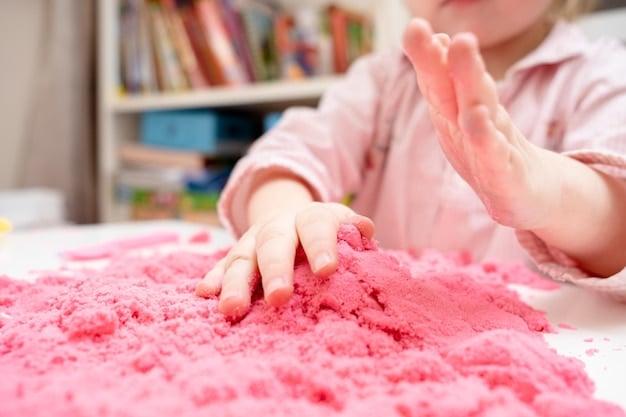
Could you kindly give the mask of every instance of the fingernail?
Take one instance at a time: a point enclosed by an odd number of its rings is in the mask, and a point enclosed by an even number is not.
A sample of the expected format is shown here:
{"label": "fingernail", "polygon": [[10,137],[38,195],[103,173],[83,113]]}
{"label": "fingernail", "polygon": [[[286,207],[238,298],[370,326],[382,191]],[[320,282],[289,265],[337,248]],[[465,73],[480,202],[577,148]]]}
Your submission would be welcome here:
{"label": "fingernail", "polygon": [[290,284],[286,279],[282,278],[275,278],[268,282],[264,289],[265,289],[265,299],[270,305],[275,306],[280,306],[286,304],[289,300],[293,291],[293,289]]}
{"label": "fingernail", "polygon": [[328,266],[332,261],[332,257],[327,253],[324,253],[318,256],[317,256],[314,262],[314,272],[318,272]]}
{"label": "fingernail", "polygon": [[246,311],[249,307],[248,302],[239,294],[233,293],[231,294],[223,294],[220,298],[218,309],[223,313],[229,315],[236,316]]}
{"label": "fingernail", "polygon": [[213,288],[204,280],[202,280],[197,284],[195,292],[197,296],[204,297],[209,297],[216,294]]}
{"label": "fingernail", "polygon": [[268,295],[272,294],[276,291],[278,290],[282,290],[288,287],[288,285],[287,281],[283,278],[278,277],[280,278],[275,278],[268,282],[265,288],[265,293]]}

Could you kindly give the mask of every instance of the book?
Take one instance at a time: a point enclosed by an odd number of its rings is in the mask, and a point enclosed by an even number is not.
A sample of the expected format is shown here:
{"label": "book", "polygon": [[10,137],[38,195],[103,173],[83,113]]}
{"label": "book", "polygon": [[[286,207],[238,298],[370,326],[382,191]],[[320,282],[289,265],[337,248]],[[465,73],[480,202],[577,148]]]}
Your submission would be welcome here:
{"label": "book", "polygon": [[187,171],[183,169],[172,168],[125,167],[118,171],[116,178],[116,200],[118,204],[118,209],[123,210],[132,220],[165,219],[176,218],[203,223],[210,219],[214,222],[216,217],[216,205],[226,180],[232,168],[232,164],[223,164],[210,165],[203,171]]}
{"label": "book", "polygon": [[179,200],[179,194],[174,191],[163,191],[137,188],[139,189],[130,188],[126,190],[122,185],[118,191],[118,195],[124,195],[122,202],[130,205],[130,218],[133,220],[155,220],[176,218],[178,214]]}
{"label": "book", "polygon": [[158,1],[149,1],[147,4],[147,12],[150,25],[150,30],[152,42],[154,49],[155,62],[159,76],[159,84],[161,91],[177,91],[187,89],[188,82],[179,63],[178,55],[172,42],[166,23],[164,13]]}
{"label": "book", "polygon": [[247,82],[247,77],[236,54],[225,27],[222,20],[221,6],[218,0],[196,0],[194,4],[197,17],[202,27],[207,45],[215,56],[215,60],[222,75],[227,85],[240,85]]}
{"label": "book", "polygon": [[295,60],[300,67],[304,72],[306,76],[312,76],[331,73],[333,70],[327,70],[329,56],[329,37],[325,27],[322,25],[321,18],[322,10],[318,7],[309,6],[300,8],[293,13],[293,22],[292,36],[294,43],[294,52]]}
{"label": "book", "polygon": [[123,185],[131,188],[144,189],[154,189],[172,191],[181,191],[185,189],[185,182],[188,174],[187,170],[179,168],[168,168],[145,166],[124,166],[116,172],[115,180],[118,185]]}
{"label": "book", "polygon": [[205,167],[207,159],[204,155],[194,152],[188,152],[152,147],[129,143],[124,143],[119,148],[119,157],[122,162],[129,165],[140,166],[179,168],[189,170],[201,170]]}
{"label": "book", "polygon": [[122,81],[126,91],[133,93],[141,91],[141,80],[139,58],[139,22],[138,24],[139,14],[135,3],[131,0],[123,0],[120,4],[119,14],[120,18],[120,73]]}
{"label": "book", "polygon": [[225,141],[218,144],[216,151],[210,154],[205,154],[198,152],[178,150],[177,149],[130,143],[125,143],[119,146],[118,155],[122,163],[132,166],[137,166],[163,168],[177,168],[192,171],[203,170],[209,163],[217,161],[225,161],[223,162],[235,161],[245,153],[249,147],[250,143],[239,141]]}
{"label": "book", "polygon": [[335,5],[330,5],[328,8],[328,15],[330,31],[333,41],[333,59],[335,72],[339,73],[343,73],[347,70],[349,63],[347,57],[347,39],[346,35],[347,31],[347,15],[343,9]]}
{"label": "book", "polygon": [[253,63],[251,54],[247,39],[246,39],[240,12],[234,7],[231,0],[220,0],[221,4],[222,16],[225,26],[236,53],[241,62],[249,82],[254,82],[256,81]]}
{"label": "book", "polygon": [[123,0],[120,4],[120,72],[123,88],[126,92],[133,93],[150,92],[156,90],[156,77],[154,73],[151,43],[145,7],[143,0]]}
{"label": "book", "polygon": [[181,17],[176,8],[176,4],[175,0],[161,0],[167,28],[178,56],[180,65],[185,74],[191,88],[197,89],[207,87],[208,83],[203,74],[198,61],[195,55],[189,38],[185,30],[184,24]]}
{"label": "book", "polygon": [[331,34],[333,45],[333,52],[334,70],[338,73],[344,73],[357,57],[369,53],[372,49],[371,35],[372,29],[371,22],[363,15],[348,10],[335,4],[332,4],[327,7],[327,12],[328,26]]}
{"label": "book", "polygon": [[274,32],[274,37],[279,58],[280,74],[280,78],[292,80],[305,78],[307,74],[300,64],[297,58],[298,48],[296,43],[292,37],[292,33],[294,29],[294,20],[292,16],[286,13],[280,13],[275,17]]}
{"label": "book", "polygon": [[218,86],[228,84],[220,68],[217,58],[208,44],[202,25],[197,16],[193,1],[189,0],[177,0],[177,9],[189,38],[194,53],[205,78],[211,86]]}
{"label": "book", "polygon": [[131,0],[138,4],[137,8],[139,12],[138,20],[139,24],[139,56],[141,84],[140,88],[142,93],[150,93],[158,90],[157,70],[154,62],[153,47],[151,39],[147,6],[144,0]]}
{"label": "book", "polygon": [[278,10],[270,4],[255,0],[240,0],[234,3],[240,12],[243,29],[250,49],[256,81],[265,81],[279,78],[280,74],[280,70],[278,61],[274,35],[274,20]]}

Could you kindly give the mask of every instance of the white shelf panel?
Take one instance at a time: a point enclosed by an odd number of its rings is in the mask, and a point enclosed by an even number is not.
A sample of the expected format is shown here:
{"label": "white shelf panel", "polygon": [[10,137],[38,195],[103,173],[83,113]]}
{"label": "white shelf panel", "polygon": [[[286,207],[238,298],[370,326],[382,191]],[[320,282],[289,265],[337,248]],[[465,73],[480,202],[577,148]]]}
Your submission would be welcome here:
{"label": "white shelf panel", "polygon": [[342,77],[338,75],[291,81],[276,81],[232,87],[214,87],[201,90],[194,90],[177,93],[167,93],[127,95],[114,96],[108,106],[113,113],[133,113],[151,110],[180,109],[189,108],[257,105],[266,103],[289,102],[315,100],[319,98],[329,86]]}

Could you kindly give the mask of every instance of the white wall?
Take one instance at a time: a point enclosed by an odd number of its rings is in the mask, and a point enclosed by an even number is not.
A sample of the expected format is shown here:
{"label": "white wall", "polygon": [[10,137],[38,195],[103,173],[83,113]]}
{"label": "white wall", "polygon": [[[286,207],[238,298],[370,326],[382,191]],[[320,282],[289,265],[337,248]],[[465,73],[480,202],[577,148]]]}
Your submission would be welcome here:
{"label": "white wall", "polygon": [[46,0],[24,0],[20,1],[0,0],[0,189],[14,186],[18,168],[17,163],[21,148],[22,139],[28,122],[28,115],[26,111],[31,91],[30,84],[36,70],[36,61],[42,27],[42,17],[43,5]]}
{"label": "white wall", "polygon": [[375,49],[381,51],[400,45],[405,28],[409,21],[410,15],[405,5],[405,0],[378,0],[375,9],[375,26],[377,31],[375,35]]}
{"label": "white wall", "polygon": [[582,18],[579,22],[582,28],[590,37],[595,38],[602,36],[614,36],[626,41],[626,7],[615,9],[598,11]]}

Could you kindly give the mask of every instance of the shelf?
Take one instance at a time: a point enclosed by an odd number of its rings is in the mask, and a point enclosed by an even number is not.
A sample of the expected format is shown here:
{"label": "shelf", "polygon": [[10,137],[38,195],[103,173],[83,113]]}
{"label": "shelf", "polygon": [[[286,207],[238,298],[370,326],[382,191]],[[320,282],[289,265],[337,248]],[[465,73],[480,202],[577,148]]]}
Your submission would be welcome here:
{"label": "shelf", "polygon": [[336,75],[293,81],[276,81],[233,87],[216,87],[199,90],[195,90],[177,93],[165,93],[138,95],[122,95],[113,97],[110,103],[110,110],[116,113],[135,113],[151,110],[182,109],[206,107],[228,107],[291,102],[301,102],[317,100],[329,86],[341,78],[341,76]]}

